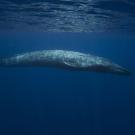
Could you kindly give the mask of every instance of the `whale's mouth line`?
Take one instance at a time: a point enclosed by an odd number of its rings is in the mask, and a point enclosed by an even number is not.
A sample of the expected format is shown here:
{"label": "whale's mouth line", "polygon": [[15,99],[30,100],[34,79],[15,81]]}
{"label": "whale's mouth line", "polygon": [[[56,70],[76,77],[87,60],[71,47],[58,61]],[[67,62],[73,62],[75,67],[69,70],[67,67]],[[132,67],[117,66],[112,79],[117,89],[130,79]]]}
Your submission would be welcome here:
{"label": "whale's mouth line", "polygon": [[122,75],[130,76],[131,74],[132,73],[128,70],[122,67],[121,67],[117,69],[117,73],[118,73]]}
{"label": "whale's mouth line", "polygon": [[[96,65],[90,67],[90,71],[91,70],[95,72],[106,73],[110,73],[119,75],[128,76],[132,75],[132,73],[127,69],[120,66],[116,64],[115,63],[112,67],[110,66]],[[88,67],[87,69],[89,69]]]}

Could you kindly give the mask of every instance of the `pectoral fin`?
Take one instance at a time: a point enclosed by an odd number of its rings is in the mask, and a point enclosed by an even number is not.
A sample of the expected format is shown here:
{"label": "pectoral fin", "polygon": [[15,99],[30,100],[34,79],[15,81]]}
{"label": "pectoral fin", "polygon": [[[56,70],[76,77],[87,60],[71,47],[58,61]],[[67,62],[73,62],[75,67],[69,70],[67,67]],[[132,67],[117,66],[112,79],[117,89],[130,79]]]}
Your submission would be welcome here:
{"label": "pectoral fin", "polygon": [[64,64],[70,67],[74,67],[74,68],[78,66],[73,62],[68,61],[64,61]]}

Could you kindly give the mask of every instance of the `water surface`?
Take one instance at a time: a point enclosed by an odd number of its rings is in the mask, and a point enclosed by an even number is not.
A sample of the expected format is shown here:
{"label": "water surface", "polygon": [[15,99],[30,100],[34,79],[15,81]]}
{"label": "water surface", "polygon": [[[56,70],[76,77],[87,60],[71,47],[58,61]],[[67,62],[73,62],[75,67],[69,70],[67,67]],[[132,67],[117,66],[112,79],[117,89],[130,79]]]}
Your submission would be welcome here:
{"label": "water surface", "polygon": [[121,31],[119,32],[124,32],[128,31],[133,32],[135,31],[135,2],[132,0],[1,0],[0,3],[0,29],[3,30],[20,30],[27,31],[25,30],[34,31],[42,31],[61,32],[65,31],[69,32],[94,32],[92,31],[101,32],[116,32]]}

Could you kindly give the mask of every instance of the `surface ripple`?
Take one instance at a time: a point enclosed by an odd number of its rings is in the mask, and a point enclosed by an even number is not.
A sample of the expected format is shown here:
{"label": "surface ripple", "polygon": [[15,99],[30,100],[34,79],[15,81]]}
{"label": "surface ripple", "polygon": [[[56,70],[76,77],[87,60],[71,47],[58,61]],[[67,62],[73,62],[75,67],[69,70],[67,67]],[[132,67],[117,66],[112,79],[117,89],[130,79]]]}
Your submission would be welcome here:
{"label": "surface ripple", "polygon": [[33,31],[35,30],[40,31],[63,32],[93,32],[124,31],[130,31],[134,32],[135,30],[135,2],[132,0],[30,0],[25,0],[21,1],[17,0],[1,0],[0,3],[0,29],[3,30],[28,30]]}

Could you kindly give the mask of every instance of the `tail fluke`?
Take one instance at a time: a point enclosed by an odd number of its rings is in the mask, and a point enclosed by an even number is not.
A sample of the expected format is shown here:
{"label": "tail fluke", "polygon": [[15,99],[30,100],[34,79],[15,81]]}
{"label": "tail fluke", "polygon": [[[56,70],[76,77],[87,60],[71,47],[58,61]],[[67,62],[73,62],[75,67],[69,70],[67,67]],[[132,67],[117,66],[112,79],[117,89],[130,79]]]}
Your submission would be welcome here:
{"label": "tail fluke", "polygon": [[0,66],[4,65],[3,64],[3,58],[0,58]]}
{"label": "tail fluke", "polygon": [[4,58],[0,58],[0,67],[2,67],[6,65],[5,59]]}

